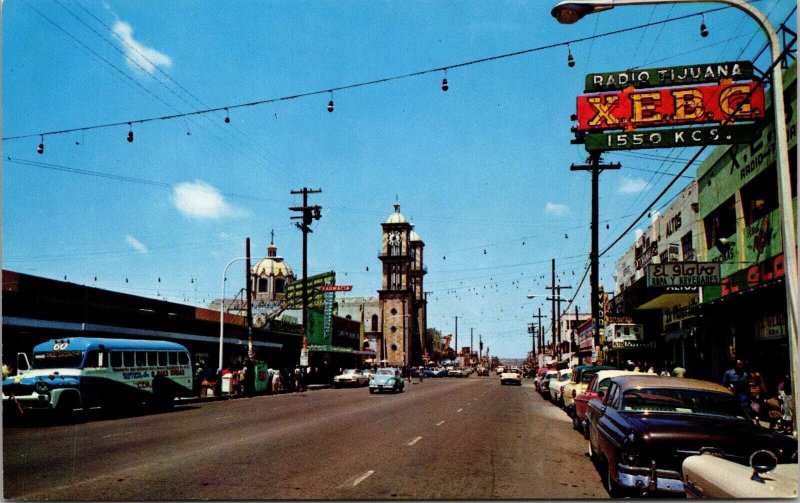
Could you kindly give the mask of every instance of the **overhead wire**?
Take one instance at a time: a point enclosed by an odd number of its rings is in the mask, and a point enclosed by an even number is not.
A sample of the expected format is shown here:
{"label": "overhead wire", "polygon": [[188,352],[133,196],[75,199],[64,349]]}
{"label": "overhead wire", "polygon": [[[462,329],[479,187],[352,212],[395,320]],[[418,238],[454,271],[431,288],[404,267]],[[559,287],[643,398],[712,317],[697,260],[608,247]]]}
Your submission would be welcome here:
{"label": "overhead wire", "polygon": [[[519,56],[602,38],[608,37],[637,30],[664,23],[671,23],[698,16],[705,13],[714,12],[731,8],[724,6],[704,11],[619,29],[598,34],[502,54],[490,56],[423,70],[343,85],[328,87],[324,89],[302,92],[296,94],[204,109],[181,113],[135,119],[128,119],[116,122],[11,136],[1,138],[6,141],[41,136],[47,136],[106,128],[191,117],[199,115],[286,101],[364,87],[441,72]],[[52,24],[63,31],[57,24],[36,10]]]}

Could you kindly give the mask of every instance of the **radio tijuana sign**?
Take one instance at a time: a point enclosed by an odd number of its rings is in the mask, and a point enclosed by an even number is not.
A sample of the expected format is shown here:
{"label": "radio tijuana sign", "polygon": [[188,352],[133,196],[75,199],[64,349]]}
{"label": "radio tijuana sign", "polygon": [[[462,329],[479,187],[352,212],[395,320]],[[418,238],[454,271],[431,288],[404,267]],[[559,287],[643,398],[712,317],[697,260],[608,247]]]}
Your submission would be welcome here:
{"label": "radio tijuana sign", "polygon": [[756,124],[745,124],[734,126],[721,126],[687,127],[671,129],[620,131],[587,134],[584,138],[585,149],[590,152],[595,151],[601,151],[660,148],[671,148],[710,145],[724,145],[744,143],[751,144],[755,142],[761,130]]}
{"label": "radio tijuana sign", "polygon": [[646,90],[627,88],[621,91],[577,96],[577,131],[588,132],[618,129],[630,130],[642,127],[669,126],[755,120],[765,117],[764,87],[754,82],[730,83]]}
{"label": "radio tijuana sign", "polygon": [[753,80],[754,76],[752,63],[745,61],[739,61],[685,66],[630,70],[615,72],[588,74],[585,78],[585,93],[591,93],[625,89],[630,86],[640,89],[676,86],[683,86],[707,83],[717,83],[725,79],[736,81],[744,81]]}

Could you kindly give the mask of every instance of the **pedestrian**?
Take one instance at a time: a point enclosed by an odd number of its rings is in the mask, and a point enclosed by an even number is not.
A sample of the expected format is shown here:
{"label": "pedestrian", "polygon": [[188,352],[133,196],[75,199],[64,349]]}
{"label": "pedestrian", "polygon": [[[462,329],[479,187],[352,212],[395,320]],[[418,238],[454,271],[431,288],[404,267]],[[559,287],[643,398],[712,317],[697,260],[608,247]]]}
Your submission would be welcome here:
{"label": "pedestrian", "polygon": [[750,411],[750,376],[745,370],[745,365],[742,359],[736,357],[733,367],[724,373],[722,380],[722,385],[727,387],[733,391],[745,411]]}
{"label": "pedestrian", "polygon": [[762,376],[758,370],[754,369],[750,373],[750,381],[749,383],[751,399],[751,407],[757,419],[764,419],[763,409],[764,401],[766,398],[767,390],[766,385]]}
{"label": "pedestrian", "polygon": [[781,426],[784,432],[792,433],[793,411],[793,399],[791,378],[788,374],[784,374],[782,381],[778,386],[779,397],[782,404],[782,411]]}

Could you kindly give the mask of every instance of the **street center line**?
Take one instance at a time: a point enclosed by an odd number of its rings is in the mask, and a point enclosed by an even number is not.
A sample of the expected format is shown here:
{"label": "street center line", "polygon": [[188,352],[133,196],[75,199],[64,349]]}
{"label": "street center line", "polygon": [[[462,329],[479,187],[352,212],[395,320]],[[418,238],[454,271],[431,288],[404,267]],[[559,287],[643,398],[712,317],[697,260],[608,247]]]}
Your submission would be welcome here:
{"label": "street center line", "polygon": [[118,433],[106,435],[101,438],[110,438],[112,437],[124,435],[128,435],[132,433],[133,432],[120,432],[122,433]]}
{"label": "street center line", "polygon": [[411,446],[418,442],[418,441],[422,439],[421,435],[420,437],[417,437],[406,444],[409,446]]}
{"label": "street center line", "polygon": [[439,422],[434,426],[438,426],[436,427],[440,426],[446,422],[443,420]]}
{"label": "street center line", "polygon": [[352,487],[356,486],[366,479],[371,476],[374,472],[373,470],[370,470],[358,478],[354,481]]}

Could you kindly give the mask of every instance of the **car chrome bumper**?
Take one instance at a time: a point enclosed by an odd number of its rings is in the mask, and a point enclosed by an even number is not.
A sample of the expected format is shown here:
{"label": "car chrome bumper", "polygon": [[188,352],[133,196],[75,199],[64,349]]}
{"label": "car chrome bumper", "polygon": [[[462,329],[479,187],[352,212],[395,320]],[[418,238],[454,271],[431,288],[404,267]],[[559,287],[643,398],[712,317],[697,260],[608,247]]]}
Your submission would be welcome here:
{"label": "car chrome bumper", "polygon": [[652,491],[662,491],[680,493],[685,493],[684,484],[680,473],[672,470],[657,469],[654,461],[650,467],[632,466],[621,464],[618,465],[618,477],[620,485],[631,488]]}

